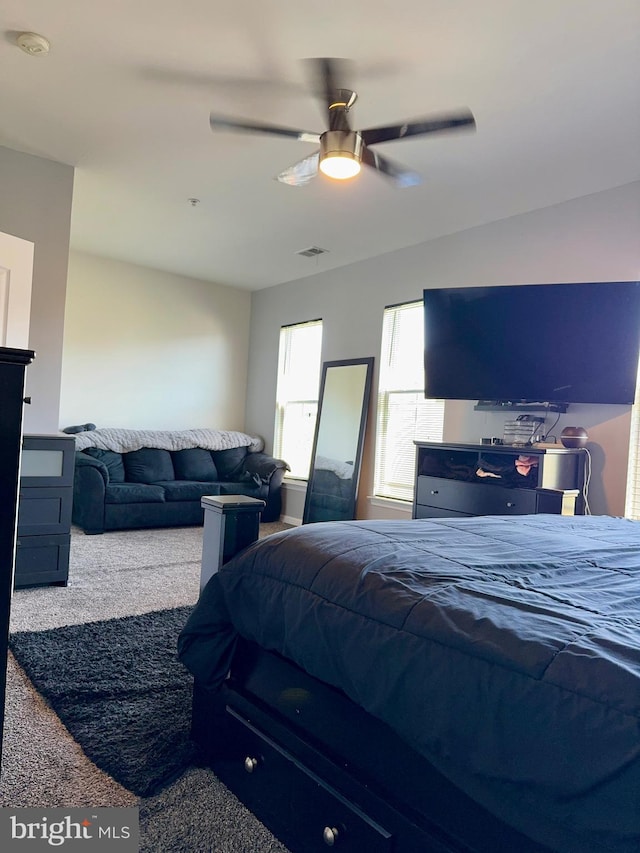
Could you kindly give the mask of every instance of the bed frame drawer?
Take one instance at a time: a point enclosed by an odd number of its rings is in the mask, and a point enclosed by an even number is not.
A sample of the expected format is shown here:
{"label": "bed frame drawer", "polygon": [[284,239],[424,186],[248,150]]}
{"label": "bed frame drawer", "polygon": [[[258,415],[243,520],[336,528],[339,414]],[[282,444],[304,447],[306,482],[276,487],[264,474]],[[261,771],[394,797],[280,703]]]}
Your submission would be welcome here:
{"label": "bed frame drawer", "polygon": [[[447,779],[380,720],[375,719],[333,687],[318,681],[289,661],[239,638],[229,676],[219,694],[194,683],[192,734],[201,761],[249,807],[263,823],[295,853],[326,853],[324,827],[344,829],[335,846],[337,850],[412,853],[490,853],[501,851],[524,853],[551,853],[491,815]],[[258,761],[248,774],[243,765],[247,757]]]}
{"label": "bed frame drawer", "polygon": [[223,768],[216,766],[217,774],[268,827],[272,816],[276,817],[278,825],[290,828],[291,836],[281,832],[281,841],[290,845],[296,840],[295,853],[322,853],[332,846],[345,853],[393,853],[392,835],[311,771],[279,745],[231,708],[227,708],[229,733],[239,748],[237,758],[225,760]]}

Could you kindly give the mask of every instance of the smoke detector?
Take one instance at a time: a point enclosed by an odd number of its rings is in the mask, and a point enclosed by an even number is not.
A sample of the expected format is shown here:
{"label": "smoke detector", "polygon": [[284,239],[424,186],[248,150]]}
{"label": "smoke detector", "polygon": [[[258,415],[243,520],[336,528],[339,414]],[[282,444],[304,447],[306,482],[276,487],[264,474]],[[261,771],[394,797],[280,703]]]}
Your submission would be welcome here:
{"label": "smoke detector", "polygon": [[50,49],[50,42],[44,37],[38,34],[30,32],[26,32],[18,35],[16,42],[19,47],[28,54],[33,56],[46,55]]}

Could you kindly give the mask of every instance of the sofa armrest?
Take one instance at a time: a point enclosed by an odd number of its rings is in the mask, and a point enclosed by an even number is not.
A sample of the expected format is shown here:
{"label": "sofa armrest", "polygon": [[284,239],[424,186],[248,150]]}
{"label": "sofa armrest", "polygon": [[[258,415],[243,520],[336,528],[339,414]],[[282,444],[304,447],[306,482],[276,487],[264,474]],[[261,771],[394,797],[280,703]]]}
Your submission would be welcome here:
{"label": "sofa armrest", "polygon": [[98,459],[88,455],[80,451],[76,451],[75,458],[75,466],[76,472],[85,467],[96,469],[101,475],[103,477],[105,486],[109,484],[109,473],[105,464]]}
{"label": "sofa armrest", "polygon": [[75,457],[72,516],[73,523],[80,527],[87,533],[104,533],[105,495],[106,486],[109,482],[109,474],[105,465],[99,460],[77,450]]}
{"label": "sofa armrest", "polygon": [[283,460],[277,459],[263,452],[247,453],[243,465],[244,470],[251,474],[257,474],[262,482],[269,483],[273,475],[277,471],[282,471],[282,477],[286,471],[290,470],[290,466]]}
{"label": "sofa armrest", "polygon": [[285,472],[291,468],[284,460],[277,459],[262,452],[247,453],[243,463],[243,469],[245,474],[255,479],[259,484],[263,484],[262,488],[266,490],[266,506],[261,515],[261,520],[267,522],[277,521],[280,517],[282,509],[282,496],[281,487]]}

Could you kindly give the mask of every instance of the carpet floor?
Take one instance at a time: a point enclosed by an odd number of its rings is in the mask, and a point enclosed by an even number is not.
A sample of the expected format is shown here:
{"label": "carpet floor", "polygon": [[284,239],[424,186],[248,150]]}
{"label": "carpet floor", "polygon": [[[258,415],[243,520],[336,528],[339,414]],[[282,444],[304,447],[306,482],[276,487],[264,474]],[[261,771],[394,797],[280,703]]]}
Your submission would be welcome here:
{"label": "carpet floor", "polygon": [[[120,782],[121,767],[107,771],[90,759],[48,702],[35,687],[11,652],[8,659],[5,719],[0,786],[0,807],[23,807],[140,806],[141,853],[287,853],[287,849],[225,788],[209,769],[189,768],[157,794],[142,797]],[[157,611],[192,607],[198,598],[202,537],[202,528],[177,528],[160,530],[115,532],[90,537],[73,528],[68,587],[40,587],[15,591],[11,604],[11,634],[39,632],[140,615]],[[262,524],[261,537],[281,529],[287,525]],[[81,654],[90,649],[90,643],[81,643]],[[154,791],[155,780],[147,790]]]}

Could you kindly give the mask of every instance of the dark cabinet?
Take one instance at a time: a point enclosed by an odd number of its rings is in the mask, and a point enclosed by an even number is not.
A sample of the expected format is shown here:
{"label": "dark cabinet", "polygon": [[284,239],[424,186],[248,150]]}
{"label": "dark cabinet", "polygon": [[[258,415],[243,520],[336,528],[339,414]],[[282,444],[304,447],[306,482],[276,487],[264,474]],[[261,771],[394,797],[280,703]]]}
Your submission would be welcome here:
{"label": "dark cabinet", "polygon": [[46,584],[67,585],[68,576],[75,448],[75,439],[71,436],[45,435],[25,435],[22,444],[22,453],[18,518],[18,533],[14,584],[15,588]]}
{"label": "dark cabinet", "polygon": [[0,651],[0,747],[4,719],[6,670],[16,539],[16,524],[24,397],[26,367],[32,362],[34,355],[32,351],[0,347],[0,595],[1,599],[0,614],[0,634],[2,647]]}
{"label": "dark cabinet", "polygon": [[477,445],[416,442],[416,478],[413,509],[413,518],[491,515],[512,515],[546,513],[572,515],[584,512],[584,453],[580,449],[521,447],[505,445]]}

